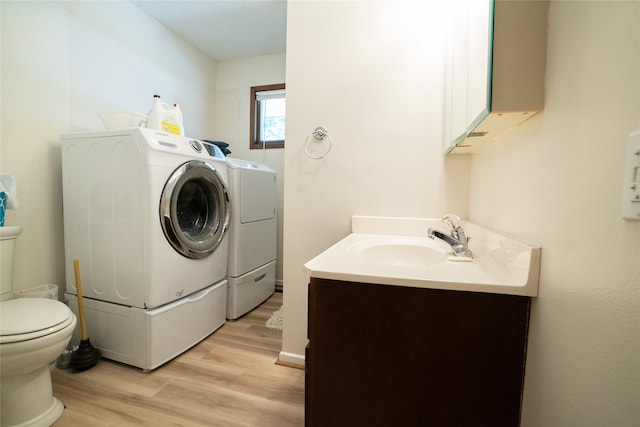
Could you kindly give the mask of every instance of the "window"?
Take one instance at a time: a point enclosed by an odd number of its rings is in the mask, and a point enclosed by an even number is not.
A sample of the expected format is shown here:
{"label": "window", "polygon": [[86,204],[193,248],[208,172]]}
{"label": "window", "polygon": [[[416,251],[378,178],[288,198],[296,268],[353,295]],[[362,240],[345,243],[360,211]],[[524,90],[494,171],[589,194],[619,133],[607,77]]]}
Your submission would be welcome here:
{"label": "window", "polygon": [[250,149],[275,148],[284,148],[285,130],[285,108],[286,104],[285,91],[285,83],[279,84],[251,87],[251,113]]}

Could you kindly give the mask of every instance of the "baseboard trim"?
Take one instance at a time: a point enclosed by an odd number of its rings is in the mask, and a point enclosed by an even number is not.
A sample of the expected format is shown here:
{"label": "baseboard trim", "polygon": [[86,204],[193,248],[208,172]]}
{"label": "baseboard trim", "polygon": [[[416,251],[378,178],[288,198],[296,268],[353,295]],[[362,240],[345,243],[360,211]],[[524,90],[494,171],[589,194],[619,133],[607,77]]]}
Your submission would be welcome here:
{"label": "baseboard trim", "polygon": [[283,361],[279,359],[278,358],[275,362],[276,365],[292,368],[301,370],[305,370],[305,367],[302,365],[292,363]]}
{"label": "baseboard trim", "polygon": [[305,359],[304,355],[301,355],[290,353],[280,351],[278,359],[275,364],[300,369],[305,369]]}

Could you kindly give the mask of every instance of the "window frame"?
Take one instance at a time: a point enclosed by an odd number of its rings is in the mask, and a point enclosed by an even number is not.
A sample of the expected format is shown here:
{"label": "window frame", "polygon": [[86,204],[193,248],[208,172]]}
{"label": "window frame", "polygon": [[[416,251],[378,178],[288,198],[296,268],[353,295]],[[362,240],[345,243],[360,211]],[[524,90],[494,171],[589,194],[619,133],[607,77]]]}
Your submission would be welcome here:
{"label": "window frame", "polygon": [[259,134],[258,130],[260,126],[260,118],[261,116],[259,108],[259,103],[256,98],[256,93],[273,90],[286,90],[286,86],[285,83],[275,84],[250,87],[250,144],[249,149],[261,149],[284,148],[285,144],[285,140],[267,141],[263,141],[259,140]]}

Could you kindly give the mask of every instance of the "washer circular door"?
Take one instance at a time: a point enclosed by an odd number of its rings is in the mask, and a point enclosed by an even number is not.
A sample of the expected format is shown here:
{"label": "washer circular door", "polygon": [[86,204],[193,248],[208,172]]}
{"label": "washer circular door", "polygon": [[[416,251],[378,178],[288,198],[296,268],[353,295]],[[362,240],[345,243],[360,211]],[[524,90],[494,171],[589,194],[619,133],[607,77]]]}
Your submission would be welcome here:
{"label": "washer circular door", "polygon": [[160,218],[163,231],[168,241],[177,252],[186,257],[197,259],[209,256],[220,244],[229,226],[230,216],[230,210],[228,193],[224,183],[220,178],[214,166],[202,161],[190,161],[183,164],[173,172],[166,183],[161,196],[160,205]]}

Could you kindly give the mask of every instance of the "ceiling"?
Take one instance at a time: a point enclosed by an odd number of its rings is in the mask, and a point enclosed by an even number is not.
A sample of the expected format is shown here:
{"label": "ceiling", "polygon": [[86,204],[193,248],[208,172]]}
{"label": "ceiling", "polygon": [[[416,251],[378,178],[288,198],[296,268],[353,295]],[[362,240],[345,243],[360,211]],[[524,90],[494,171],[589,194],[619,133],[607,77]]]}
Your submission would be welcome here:
{"label": "ceiling", "polygon": [[213,59],[218,61],[285,52],[286,40],[286,0],[131,0],[135,5],[165,26],[200,49]]}

